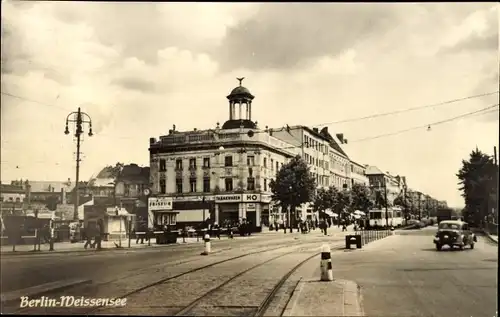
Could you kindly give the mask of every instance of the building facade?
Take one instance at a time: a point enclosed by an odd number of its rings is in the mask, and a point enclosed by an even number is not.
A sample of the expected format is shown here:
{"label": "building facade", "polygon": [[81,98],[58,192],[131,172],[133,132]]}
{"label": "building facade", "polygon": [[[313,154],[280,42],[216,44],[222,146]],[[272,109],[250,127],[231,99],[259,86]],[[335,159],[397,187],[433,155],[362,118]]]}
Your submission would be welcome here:
{"label": "building facade", "polygon": [[[269,129],[269,133],[273,136],[277,138],[293,145],[293,151],[296,155],[300,155],[310,168],[311,175],[316,181],[318,188],[333,186],[340,190],[349,189],[351,184],[350,177],[351,172],[350,165],[350,161],[347,155],[340,146],[343,136],[340,134],[334,137],[329,133],[326,127],[321,130],[299,125],[297,126],[288,126],[280,128]],[[319,219],[318,213],[313,211],[311,204],[304,204],[296,210],[300,218],[313,220]]]}
{"label": "building facade", "polygon": [[365,173],[367,165],[363,165],[351,160],[350,163],[350,167],[351,171],[350,175],[351,187],[351,189],[354,184],[359,184],[367,186],[369,186],[369,180]]}
{"label": "building facade", "polygon": [[365,171],[366,177],[367,175],[369,181],[369,185],[371,189],[383,193],[387,192],[387,201],[389,205],[393,205],[396,198],[402,194],[403,188],[403,184],[402,177],[398,175],[396,176],[392,175],[388,172],[382,172],[378,167],[374,166],[367,166]]}
{"label": "building facade", "polygon": [[252,103],[254,96],[244,86],[239,85],[226,97],[229,101],[229,119],[220,127],[218,123],[214,129],[198,130],[180,132],[173,128],[168,135],[150,139],[150,174],[151,196],[149,200],[149,211],[156,225],[163,224],[175,225],[179,227],[199,224],[207,219],[221,225],[227,222],[236,223],[246,219],[258,230],[264,225],[268,225],[272,208],[271,201],[270,181],[275,178],[277,171],[294,156],[294,146],[271,135],[268,130],[260,130],[256,122],[252,121]]}

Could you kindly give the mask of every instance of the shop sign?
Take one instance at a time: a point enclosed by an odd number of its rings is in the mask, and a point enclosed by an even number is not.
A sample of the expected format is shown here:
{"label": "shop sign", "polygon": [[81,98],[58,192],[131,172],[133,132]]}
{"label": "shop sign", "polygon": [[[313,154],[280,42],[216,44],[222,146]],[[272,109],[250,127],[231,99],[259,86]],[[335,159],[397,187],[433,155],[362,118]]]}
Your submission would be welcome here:
{"label": "shop sign", "polygon": [[238,194],[234,194],[230,195],[218,195],[215,197],[215,201],[219,203],[226,203],[241,202],[242,198],[242,195]]}
{"label": "shop sign", "polygon": [[243,194],[243,202],[260,202],[261,199],[260,194]]}
{"label": "shop sign", "polygon": [[251,211],[256,210],[256,204],[254,203],[248,203],[247,206],[247,210]]}
{"label": "shop sign", "polygon": [[167,210],[171,210],[173,209],[172,205],[173,201],[172,197],[150,197],[148,200],[148,208],[150,211]]}
{"label": "shop sign", "polygon": [[203,201],[203,198],[205,198],[205,201],[213,201],[215,197],[211,196],[180,196],[178,197],[173,197],[173,201],[176,202],[196,201]]}
{"label": "shop sign", "polygon": [[272,199],[271,195],[269,195],[263,194],[261,200],[264,203],[269,203],[273,200]]}

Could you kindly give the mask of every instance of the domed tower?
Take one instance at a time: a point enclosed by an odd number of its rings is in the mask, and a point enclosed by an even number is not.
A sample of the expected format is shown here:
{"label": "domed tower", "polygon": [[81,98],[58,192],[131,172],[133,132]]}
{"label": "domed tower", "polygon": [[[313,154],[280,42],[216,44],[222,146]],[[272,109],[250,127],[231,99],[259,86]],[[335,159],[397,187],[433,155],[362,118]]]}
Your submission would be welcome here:
{"label": "domed tower", "polygon": [[[242,82],[244,77],[236,79],[239,81],[239,86],[233,89],[227,97],[229,101],[229,120],[223,124],[222,129],[234,129],[239,128],[243,125],[243,128],[254,129],[256,128],[256,124],[251,121],[251,111],[252,101],[255,97],[252,95],[248,89],[242,86]],[[243,115],[243,109],[246,112]],[[238,114],[237,111],[237,106],[238,108]]]}

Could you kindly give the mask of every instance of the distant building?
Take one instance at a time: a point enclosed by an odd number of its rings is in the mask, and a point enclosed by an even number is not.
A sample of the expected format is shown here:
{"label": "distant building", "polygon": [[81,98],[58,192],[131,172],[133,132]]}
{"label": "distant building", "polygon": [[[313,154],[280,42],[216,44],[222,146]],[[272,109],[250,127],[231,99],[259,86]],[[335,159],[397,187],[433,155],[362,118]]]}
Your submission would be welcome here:
{"label": "distant building", "polygon": [[388,203],[392,205],[395,199],[402,194],[403,188],[403,181],[401,176],[394,176],[387,172],[382,172],[378,167],[374,166],[367,166],[364,174],[368,177],[369,183],[369,187],[382,193],[387,192],[387,199]]}
{"label": "distant building", "polygon": [[18,184],[14,185],[6,184],[0,184],[0,209],[2,214],[23,215],[26,208],[26,191],[22,185]]}
{"label": "distant building", "polygon": [[[236,223],[244,219],[251,222],[256,230],[268,225],[272,208],[269,183],[275,176],[278,170],[294,156],[294,146],[271,135],[270,131],[259,129],[257,122],[252,121],[252,104],[254,97],[247,88],[243,87],[240,81],[240,86],[234,88],[227,97],[229,104],[229,119],[220,127],[218,123],[215,129],[195,130],[182,132],[173,128],[168,135],[160,136],[159,140],[150,137],[150,179],[152,194],[149,202],[151,215],[154,219],[154,223],[159,225],[168,224],[182,227],[186,225],[196,225],[208,219],[221,225],[228,221]],[[277,217],[284,217],[278,210]]]}
{"label": "distant building", "polygon": [[144,190],[149,187],[149,167],[141,167],[136,164],[123,164],[119,163],[114,166],[107,166],[94,176],[87,182],[82,182],[79,186],[79,194],[80,192],[79,204],[82,208],[82,213],[86,210],[92,210],[92,205],[101,210],[107,210],[107,208],[123,208],[128,213],[137,215],[136,221],[147,221],[147,207],[146,198]]}
{"label": "distant building", "polygon": [[352,160],[350,160],[350,165],[351,173],[350,171],[351,189],[354,184],[359,184],[367,186],[369,186],[369,180],[365,173],[366,171],[366,166],[358,163]]}

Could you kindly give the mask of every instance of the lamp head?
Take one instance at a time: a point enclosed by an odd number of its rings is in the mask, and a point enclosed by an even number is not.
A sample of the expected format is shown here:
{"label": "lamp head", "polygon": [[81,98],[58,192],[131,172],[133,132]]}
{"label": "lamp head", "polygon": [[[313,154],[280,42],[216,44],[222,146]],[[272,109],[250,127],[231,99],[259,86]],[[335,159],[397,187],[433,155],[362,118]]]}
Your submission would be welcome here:
{"label": "lamp head", "polygon": [[68,124],[66,124],[65,130],[64,132],[67,136],[70,132],[69,131]]}
{"label": "lamp head", "polygon": [[90,127],[89,130],[88,136],[90,137],[93,136],[92,127]]}

